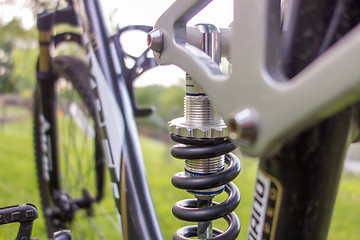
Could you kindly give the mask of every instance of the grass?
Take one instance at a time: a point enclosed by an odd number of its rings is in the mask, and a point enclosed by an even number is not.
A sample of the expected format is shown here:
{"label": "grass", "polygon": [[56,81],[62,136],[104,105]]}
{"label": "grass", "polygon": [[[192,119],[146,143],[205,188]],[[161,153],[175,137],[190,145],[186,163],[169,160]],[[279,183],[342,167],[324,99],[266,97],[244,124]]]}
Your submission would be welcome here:
{"label": "grass", "polygon": [[[31,123],[28,119],[27,121],[20,121],[12,123],[7,123],[4,128],[0,133],[0,184],[0,191],[1,195],[0,200],[0,206],[16,205],[22,203],[33,203],[38,206],[40,206],[40,200],[37,188],[35,169],[35,165],[33,157],[32,136],[31,129]],[[0,226],[0,239],[15,239],[17,231],[17,224],[8,225]],[[34,229],[33,233],[38,236],[44,229],[43,223],[38,223],[41,221],[36,221],[36,226]]]}
{"label": "grass", "polygon": [[[6,124],[4,129],[0,133],[0,184],[0,206],[6,206],[30,202],[36,205],[40,209],[40,200],[36,182],[34,158],[33,154],[32,131],[31,120],[26,120]],[[176,172],[183,170],[183,161],[170,158],[169,151],[170,146],[145,138],[141,138],[142,145],[145,158],[145,163],[148,170],[148,176],[158,217],[162,228],[163,234],[165,239],[170,239],[175,230],[185,224],[172,216],[171,209],[172,205],[177,201],[186,198],[192,197],[184,191],[178,190],[173,187],[170,182],[171,176]],[[343,239],[354,240],[360,236],[360,230],[357,223],[360,218],[360,208],[358,205],[360,201],[360,177],[355,175],[343,174],[330,231],[329,236],[329,240],[339,240]],[[242,159],[242,171],[236,182],[242,194],[241,204],[236,211],[242,223],[242,230],[239,239],[246,239],[246,232],[249,216],[257,164],[256,160]],[[0,226],[0,239],[15,239],[18,225],[13,226],[9,225]],[[33,237],[38,237],[41,239],[46,239],[44,223],[40,211],[40,218],[34,222]]]}

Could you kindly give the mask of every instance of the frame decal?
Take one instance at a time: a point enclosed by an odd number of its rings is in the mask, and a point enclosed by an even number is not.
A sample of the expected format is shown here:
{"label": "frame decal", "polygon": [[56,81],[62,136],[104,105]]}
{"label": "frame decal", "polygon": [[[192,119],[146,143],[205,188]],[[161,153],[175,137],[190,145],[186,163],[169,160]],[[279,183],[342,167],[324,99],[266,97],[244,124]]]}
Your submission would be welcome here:
{"label": "frame decal", "polygon": [[281,183],[275,178],[266,173],[264,170],[259,167],[259,169],[255,185],[254,196],[249,225],[248,240],[274,240],[276,232],[277,225],[280,208],[281,200],[283,189]]}

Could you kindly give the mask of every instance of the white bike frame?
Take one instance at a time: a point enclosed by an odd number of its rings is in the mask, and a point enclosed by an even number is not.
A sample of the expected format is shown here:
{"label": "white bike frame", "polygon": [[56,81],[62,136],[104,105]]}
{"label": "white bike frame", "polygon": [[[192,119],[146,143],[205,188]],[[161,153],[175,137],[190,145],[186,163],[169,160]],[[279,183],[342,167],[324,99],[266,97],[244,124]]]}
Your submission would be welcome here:
{"label": "white bike frame", "polygon": [[230,127],[230,136],[237,142],[244,153],[253,156],[267,156],[276,152],[283,144],[287,140],[311,125],[334,114],[348,105],[359,99],[360,85],[360,69],[358,65],[360,58],[360,26],[355,28],[304,70],[294,77],[291,81],[287,81],[279,66],[279,53],[278,49],[281,30],[280,17],[280,1],[240,0],[234,1],[235,11],[235,17],[230,40],[232,71],[231,75],[225,75],[211,59],[200,50],[188,43],[186,39],[186,24],[191,18],[205,7],[212,0],[177,0],[158,20],[155,26],[163,35],[162,50],[154,54],[159,65],[174,64],[180,67],[190,74],[200,84]]}

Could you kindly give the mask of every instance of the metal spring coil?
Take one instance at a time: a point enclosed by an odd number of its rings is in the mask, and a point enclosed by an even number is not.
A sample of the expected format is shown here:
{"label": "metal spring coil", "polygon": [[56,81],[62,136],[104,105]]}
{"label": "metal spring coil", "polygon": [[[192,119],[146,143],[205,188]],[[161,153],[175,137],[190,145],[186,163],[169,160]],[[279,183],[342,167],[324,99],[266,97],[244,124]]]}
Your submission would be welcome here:
{"label": "metal spring coil", "polygon": [[[229,196],[224,202],[220,203],[213,202],[212,206],[205,208],[197,208],[197,199],[188,199],[177,202],[173,207],[172,211],[175,217],[184,221],[199,222],[210,221],[221,218],[225,219],[229,226],[224,232],[214,227],[212,240],[229,240],[236,239],[240,230],[240,222],[234,211],[240,201],[240,193],[237,187],[231,181],[237,177],[241,169],[240,163],[237,157],[231,153],[236,147],[227,139],[201,139],[181,137],[177,135],[171,134],[172,140],[181,144],[173,146],[171,153],[173,157],[180,159],[199,159],[216,157],[225,154],[225,163],[229,166],[218,173],[194,177],[189,176],[182,172],[175,174],[172,178],[172,184],[177,188],[190,191],[208,189],[225,185],[225,191]],[[173,238],[175,240],[186,240],[197,236],[197,226],[188,226],[180,229],[175,232]]]}

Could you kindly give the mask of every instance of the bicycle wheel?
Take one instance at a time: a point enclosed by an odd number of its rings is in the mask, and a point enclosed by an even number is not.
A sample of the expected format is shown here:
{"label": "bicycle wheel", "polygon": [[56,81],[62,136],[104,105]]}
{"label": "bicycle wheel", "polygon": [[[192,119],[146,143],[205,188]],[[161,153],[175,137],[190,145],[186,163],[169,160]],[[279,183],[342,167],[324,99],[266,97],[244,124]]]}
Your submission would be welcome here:
{"label": "bicycle wheel", "polygon": [[96,118],[96,111],[94,101],[94,95],[90,86],[90,73],[86,64],[80,60],[70,56],[60,56],[53,59],[52,65],[53,77],[38,82],[34,97],[34,130],[37,173],[43,212],[49,237],[57,230],[67,228],[71,230],[74,239],[115,239],[121,235],[117,213],[109,184],[105,180],[105,164],[98,124]]}

